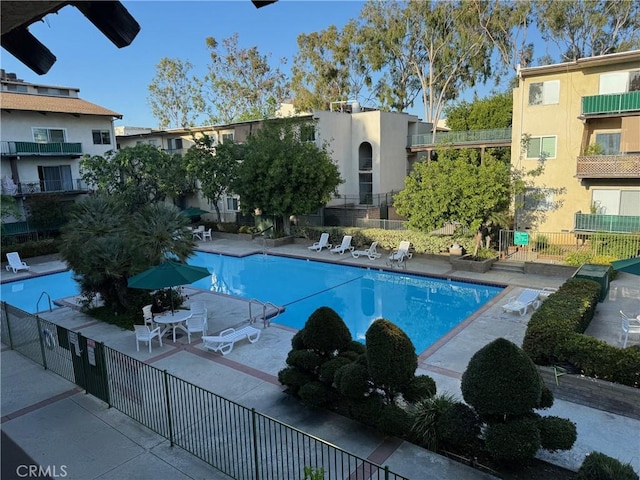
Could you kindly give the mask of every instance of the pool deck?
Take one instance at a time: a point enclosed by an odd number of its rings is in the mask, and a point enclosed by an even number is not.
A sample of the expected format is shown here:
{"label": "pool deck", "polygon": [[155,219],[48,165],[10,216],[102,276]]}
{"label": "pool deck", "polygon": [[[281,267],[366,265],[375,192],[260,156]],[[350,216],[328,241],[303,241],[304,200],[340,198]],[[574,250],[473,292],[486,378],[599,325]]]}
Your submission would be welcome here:
{"label": "pool deck", "polygon": [[[68,328],[214,392],[328,441],[412,479],[433,478],[477,479],[490,476],[406,442],[382,437],[346,418],[327,412],[308,409],[284,393],[276,374],[284,367],[294,330],[279,325],[276,316],[269,327],[263,329],[258,343],[238,342],[232,352],[225,357],[205,350],[197,333],[190,346],[184,337],[174,342],[163,339],[163,348],[154,342],[152,354],[145,347],[136,352],[134,332],[93,320],[73,307],[74,299],[64,299],[70,306],[39,314],[44,318]],[[135,479],[228,478],[210,466],[178,448],[171,448],[167,441],[59,377],[45,370],[2,345],[1,396],[2,431],[40,465],[65,465],[69,478],[88,479],[130,478]],[[523,317],[502,312],[501,305],[525,288],[557,287],[567,279],[497,271],[483,274],[453,271],[447,257],[417,255],[407,263],[406,272],[506,286],[505,290],[427,350],[419,353],[418,374],[427,374],[436,380],[438,392],[449,392],[461,398],[460,379],[471,356],[484,345],[501,336],[521,345],[531,312]],[[540,455],[546,460],[576,470],[590,451],[599,451],[629,463],[640,473],[640,421],[557,399],[553,407],[543,413],[568,418],[577,424],[579,438],[571,451]],[[596,316],[586,332],[615,345],[620,345],[619,309],[636,316],[640,311],[640,283],[634,275],[620,273],[611,286],[608,298],[597,306]],[[247,323],[248,301],[207,291],[188,289],[189,297],[206,301],[209,313],[209,334]],[[308,242],[270,248],[267,253],[353,265],[376,269],[385,268],[385,255],[376,260],[307,250]],[[216,239],[199,243],[198,250],[240,256],[263,251],[258,242]],[[54,257],[29,260],[31,272],[14,274],[2,270],[2,282],[65,269],[66,265]]]}

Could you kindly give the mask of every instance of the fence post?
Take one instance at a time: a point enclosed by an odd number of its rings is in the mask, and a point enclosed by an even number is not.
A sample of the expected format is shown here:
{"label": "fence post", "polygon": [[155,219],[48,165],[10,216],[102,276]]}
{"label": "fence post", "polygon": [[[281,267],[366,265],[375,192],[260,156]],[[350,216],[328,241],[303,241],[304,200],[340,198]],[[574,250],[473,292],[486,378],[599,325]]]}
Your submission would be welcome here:
{"label": "fence post", "polygon": [[163,372],[164,384],[165,388],[166,406],[168,425],[169,434],[170,446],[174,446],[173,437],[172,416],[170,399],[169,392],[168,377],[168,373],[166,369]]}
{"label": "fence post", "polygon": [[260,466],[258,451],[258,440],[256,420],[256,413],[255,408],[251,408],[252,422],[252,432],[254,456],[254,466],[255,472],[254,479],[259,480],[259,464]]}
{"label": "fence post", "polygon": [[11,330],[9,318],[8,305],[6,302],[2,302],[2,303],[4,310],[4,316],[7,326],[7,331],[9,339],[9,345],[12,350],[14,349],[13,344]]}
{"label": "fence post", "polygon": [[36,319],[38,334],[38,336],[40,347],[42,359],[42,363],[45,370],[48,370],[47,365],[45,351],[44,346],[43,333],[42,331],[40,319],[38,315],[36,315]]}
{"label": "fence post", "polygon": [[105,389],[105,392],[107,399],[108,408],[111,408],[112,406],[110,399],[111,398],[110,391],[110,387],[108,375],[106,375],[107,369],[107,365],[106,354],[105,349],[108,348],[103,341],[98,344],[101,345],[100,352],[101,350],[101,355],[103,370],[102,369],[103,377],[103,385]]}
{"label": "fence post", "polygon": [[389,480],[389,468],[388,466],[384,466],[384,475],[385,480]]}

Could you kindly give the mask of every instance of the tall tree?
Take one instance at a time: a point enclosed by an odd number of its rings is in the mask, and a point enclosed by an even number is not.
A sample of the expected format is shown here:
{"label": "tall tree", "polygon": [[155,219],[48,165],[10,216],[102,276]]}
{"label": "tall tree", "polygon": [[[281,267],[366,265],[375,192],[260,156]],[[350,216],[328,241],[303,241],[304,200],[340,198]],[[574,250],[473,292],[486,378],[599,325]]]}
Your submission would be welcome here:
{"label": "tall tree", "polygon": [[159,128],[186,128],[194,125],[196,120],[200,114],[204,113],[205,106],[201,91],[203,82],[194,76],[189,77],[189,72],[193,66],[190,62],[164,57],[156,66],[156,73],[151,83],[148,87],[149,93],[148,100],[154,116],[158,121]]}
{"label": "tall tree", "polygon": [[228,191],[236,178],[239,164],[243,156],[243,145],[230,142],[215,145],[211,137],[207,135],[193,138],[195,143],[184,155],[187,171],[197,178],[200,183],[200,188],[203,196],[213,204],[217,214],[218,222],[222,222],[219,204],[223,194]]}
{"label": "tall tree", "polygon": [[238,178],[233,187],[234,192],[240,196],[243,212],[251,212],[259,208],[264,214],[282,217],[285,234],[290,232],[290,215],[310,214],[325,205],[330,199],[332,194],[337,194],[337,188],[341,181],[338,169],[328,153],[326,146],[319,148],[314,142],[306,141],[300,135],[306,124],[294,118],[290,119],[271,120],[265,123],[261,129],[249,137],[245,145],[244,159],[239,168]]}
{"label": "tall tree", "polygon": [[360,37],[361,27],[352,19],[340,30],[334,25],[323,31],[299,35],[297,40],[299,51],[294,60],[291,84],[295,107],[299,110],[328,109],[331,101],[363,100],[361,96],[362,88],[371,86],[371,68],[364,58],[363,45]]}
{"label": "tall tree", "polygon": [[512,120],[513,102],[511,92],[504,92],[482,98],[475,97],[472,102],[463,101],[453,104],[449,104],[444,110],[447,121],[447,126],[452,130],[462,131],[467,130],[479,130],[497,128],[507,128],[512,126]]}
{"label": "tall tree", "polygon": [[185,164],[179,156],[172,156],[152,145],[144,144],[116,151],[109,151],[103,156],[84,156],[81,161],[82,178],[86,183],[95,187],[102,193],[115,196],[133,213],[146,204],[161,202],[168,196],[174,198],[194,190],[194,181],[186,171]]}
{"label": "tall tree", "polygon": [[287,78],[280,68],[286,63],[285,59],[281,59],[278,66],[272,67],[269,63],[269,55],[262,55],[256,46],[241,49],[238,44],[238,34],[236,33],[230,37],[223,39],[221,43],[213,37],[206,38],[206,45],[210,52],[210,62],[205,80],[205,90],[212,107],[209,112],[209,121],[214,124],[271,117],[279,105],[288,96],[289,88]]}
{"label": "tall tree", "polygon": [[595,56],[640,48],[640,2],[629,0],[566,0],[562,1],[546,0],[535,0],[534,4],[538,21],[538,27],[544,40],[555,43],[561,51],[562,61],[571,61],[579,58]]}

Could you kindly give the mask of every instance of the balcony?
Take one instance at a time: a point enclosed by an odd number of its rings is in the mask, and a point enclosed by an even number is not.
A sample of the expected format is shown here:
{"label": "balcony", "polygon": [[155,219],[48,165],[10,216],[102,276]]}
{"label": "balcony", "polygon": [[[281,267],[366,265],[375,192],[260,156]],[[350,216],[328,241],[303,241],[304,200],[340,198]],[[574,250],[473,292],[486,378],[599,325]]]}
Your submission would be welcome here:
{"label": "balcony", "polygon": [[48,180],[24,182],[18,182],[16,191],[12,194],[15,196],[22,196],[40,194],[46,194],[57,193],[61,194],[68,193],[84,193],[89,191],[88,186],[80,179],[68,179],[66,180]]}
{"label": "balcony", "polygon": [[440,132],[436,132],[435,143],[433,140],[433,134],[431,133],[408,136],[407,148],[418,147],[424,147],[449,144],[459,146],[467,145],[471,147],[474,146],[508,146],[511,142],[511,133],[512,129],[510,128],[481,130]]}
{"label": "balcony", "polygon": [[582,97],[582,105],[581,116],[602,115],[619,115],[634,112],[640,112],[640,91],[634,91],[625,93],[588,96]]}
{"label": "balcony", "polygon": [[640,175],[640,154],[626,154],[624,155],[603,155],[581,156],[577,156],[577,166],[576,177],[585,179],[592,178],[638,178]]}
{"label": "balcony", "polygon": [[594,232],[627,233],[640,232],[640,216],[605,215],[601,214],[586,214],[579,212],[574,214],[574,231]]}
{"label": "balcony", "polygon": [[2,141],[0,144],[0,155],[5,156],[66,156],[77,157],[82,156],[82,143],[63,143],[59,142],[51,143],[44,143],[13,141]]}

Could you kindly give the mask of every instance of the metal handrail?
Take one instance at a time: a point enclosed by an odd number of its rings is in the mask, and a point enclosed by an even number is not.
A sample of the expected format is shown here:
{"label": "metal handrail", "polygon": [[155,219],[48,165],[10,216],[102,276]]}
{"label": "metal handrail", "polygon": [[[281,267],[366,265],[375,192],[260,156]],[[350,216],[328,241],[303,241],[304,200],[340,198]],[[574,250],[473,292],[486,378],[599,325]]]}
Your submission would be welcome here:
{"label": "metal handrail", "polygon": [[[262,314],[263,328],[269,327],[271,318],[275,318],[281,311],[280,307],[279,307],[271,302],[263,302],[257,299],[253,298],[249,302],[249,321],[251,324],[255,322],[255,319],[252,314],[252,304],[256,303],[262,306]],[[269,306],[273,307],[276,310],[276,314],[272,317],[267,319],[266,311]]]}
{"label": "metal handrail", "polygon": [[39,309],[39,304],[42,297],[46,295],[47,299],[48,299],[49,309],[50,313],[52,311],[51,300],[50,295],[45,291],[43,291],[40,296],[37,302],[35,311],[37,312],[41,311]]}

